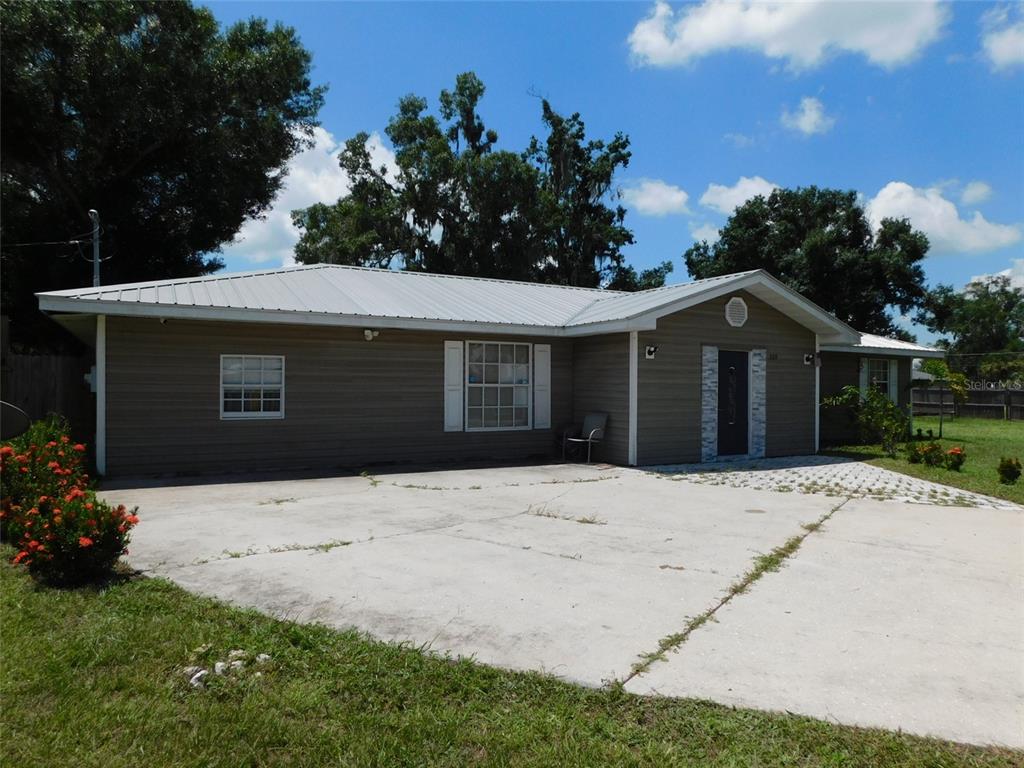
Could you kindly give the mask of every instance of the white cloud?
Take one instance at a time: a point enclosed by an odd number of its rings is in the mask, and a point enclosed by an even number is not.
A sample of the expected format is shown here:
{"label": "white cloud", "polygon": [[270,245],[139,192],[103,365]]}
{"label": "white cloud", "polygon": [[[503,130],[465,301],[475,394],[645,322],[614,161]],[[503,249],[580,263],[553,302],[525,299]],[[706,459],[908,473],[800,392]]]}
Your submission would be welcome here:
{"label": "white cloud", "polygon": [[993,191],[990,185],[985,182],[978,180],[967,182],[961,193],[960,200],[963,205],[976,205],[987,200],[991,197]]}
{"label": "white cloud", "polygon": [[835,118],[826,114],[823,103],[815,97],[803,97],[796,111],[791,113],[788,109],[784,109],[780,119],[783,126],[807,136],[827,133],[835,123]]}
{"label": "white cloud", "polygon": [[1002,6],[991,9],[982,16],[983,35],[981,40],[983,56],[988,60],[992,70],[999,71],[1009,69],[1024,64],[1024,15],[1018,5],[1013,20],[1008,6]]}
{"label": "white cloud", "polygon": [[883,218],[907,218],[915,228],[921,230],[928,236],[932,249],[938,253],[976,253],[1005,247],[1021,240],[1022,232],[1019,226],[989,222],[977,211],[968,219],[962,218],[954,203],[944,197],[939,187],[916,188],[904,182],[887,183],[866,205],[866,212],[873,226],[877,228]]}
{"label": "white cloud", "polygon": [[1010,267],[1004,270],[994,273],[972,276],[969,282],[983,281],[996,276],[1002,276],[1009,277],[1011,287],[1018,288],[1024,290],[1024,259],[1013,259]]}
{"label": "white cloud", "polygon": [[[320,127],[315,127],[313,146],[296,155],[288,164],[288,174],[281,189],[264,218],[246,220],[232,243],[223,248],[223,256],[233,258],[240,258],[255,264],[290,265],[294,259],[294,247],[301,235],[291,220],[291,211],[319,202],[332,203],[349,192],[349,180],[346,173],[339,167],[337,158],[342,146],[331,133]],[[394,155],[383,143],[379,134],[373,133],[368,141],[370,153],[377,166],[386,165],[394,173]]]}
{"label": "white cloud", "polygon": [[700,225],[690,225],[690,232],[695,242],[706,241],[710,244],[717,242],[720,238],[719,228],[709,223],[705,223]]}
{"label": "white cloud", "polygon": [[700,203],[705,206],[725,215],[731,214],[738,206],[756,196],[761,195],[766,196],[779,186],[759,176],[751,177],[741,177],[732,187],[711,183],[700,198]]}
{"label": "white cloud", "polygon": [[664,216],[672,214],[685,214],[689,212],[687,206],[689,196],[684,190],[677,186],[669,184],[659,179],[641,179],[633,185],[623,189],[622,196],[626,203],[641,215],[656,216]]}
{"label": "white cloud", "polygon": [[889,68],[910,62],[938,37],[950,15],[948,5],[938,0],[915,2],[830,2],[826,0],[808,0],[804,2],[756,2],[752,0],[708,0],[673,11],[667,2],[658,0],[648,16],[636,24],[628,39],[632,57],[637,64],[662,67],[687,65],[702,57],[728,50],[739,49],[757,52],[770,58],[784,60],[790,69],[799,70],[818,66],[831,55],[842,53],[860,54],[873,64]]}
{"label": "white cloud", "polygon": [[740,149],[749,147],[755,145],[755,139],[752,137],[745,134],[732,132],[723,134],[723,140],[730,142],[735,147]]}

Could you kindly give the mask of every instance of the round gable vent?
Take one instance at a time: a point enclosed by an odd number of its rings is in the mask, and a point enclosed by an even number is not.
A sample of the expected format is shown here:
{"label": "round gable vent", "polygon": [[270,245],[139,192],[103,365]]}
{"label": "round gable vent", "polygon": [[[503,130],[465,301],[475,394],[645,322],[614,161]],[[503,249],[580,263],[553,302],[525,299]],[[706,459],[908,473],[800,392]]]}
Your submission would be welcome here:
{"label": "round gable vent", "polygon": [[744,300],[739,297],[734,297],[729,300],[725,306],[725,318],[730,326],[738,328],[743,326],[746,322],[748,318],[748,309]]}

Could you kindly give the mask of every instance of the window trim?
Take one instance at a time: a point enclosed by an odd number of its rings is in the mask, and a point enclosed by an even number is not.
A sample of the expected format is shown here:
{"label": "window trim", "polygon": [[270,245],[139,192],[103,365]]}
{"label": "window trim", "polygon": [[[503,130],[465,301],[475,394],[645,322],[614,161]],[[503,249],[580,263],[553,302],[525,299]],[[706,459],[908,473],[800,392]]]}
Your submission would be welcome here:
{"label": "window trim", "polygon": [[[479,339],[464,339],[463,344],[463,379],[462,383],[464,432],[504,432],[529,431],[533,429],[533,422],[534,412],[533,405],[534,391],[534,344],[530,342],[503,340]],[[469,396],[470,384],[468,380],[469,356],[469,344],[519,345],[528,347],[528,371],[529,375],[527,405],[527,425],[506,427],[469,427]],[[517,386],[515,385],[502,385],[498,383],[489,386]],[[481,391],[487,386],[480,386]]]}
{"label": "window trim", "polygon": [[[219,356],[219,401],[220,421],[280,420],[285,418],[286,389],[286,360],[285,355],[264,354],[224,353]],[[224,407],[224,359],[228,357],[239,357],[243,359],[243,373],[244,371],[244,358],[258,358],[263,359],[272,358],[281,359],[281,393],[280,397],[281,407],[279,412],[266,412],[262,411],[252,412],[225,412]]]}
{"label": "window trim", "polygon": [[[890,374],[891,370],[890,361],[884,358],[878,358],[870,357],[866,359],[866,386],[868,389],[875,388],[889,399],[891,389]],[[884,367],[884,388],[878,386],[883,381],[873,378],[872,366],[880,367]],[[866,392],[862,392],[862,396],[866,396]]]}
{"label": "window trim", "polygon": [[[899,405],[900,398],[899,375],[899,360],[894,358],[873,357],[861,357],[860,362],[860,376],[859,389],[862,398],[866,398],[868,390],[875,388],[882,392],[890,402]],[[875,382],[872,378],[872,363],[885,364],[886,368],[885,381],[885,390],[875,387]]]}

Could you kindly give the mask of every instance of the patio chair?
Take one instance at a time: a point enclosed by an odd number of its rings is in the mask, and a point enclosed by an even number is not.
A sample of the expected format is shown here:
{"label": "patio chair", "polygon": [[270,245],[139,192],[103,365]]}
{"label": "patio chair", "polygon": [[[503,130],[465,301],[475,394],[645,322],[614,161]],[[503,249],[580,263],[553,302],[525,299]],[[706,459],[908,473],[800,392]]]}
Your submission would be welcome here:
{"label": "patio chair", "polygon": [[607,420],[607,413],[593,413],[586,416],[581,426],[575,425],[563,432],[562,453],[562,459],[566,459],[567,452],[571,449],[581,450],[586,443],[587,453],[587,463],[591,462],[592,451],[593,445],[603,442]]}

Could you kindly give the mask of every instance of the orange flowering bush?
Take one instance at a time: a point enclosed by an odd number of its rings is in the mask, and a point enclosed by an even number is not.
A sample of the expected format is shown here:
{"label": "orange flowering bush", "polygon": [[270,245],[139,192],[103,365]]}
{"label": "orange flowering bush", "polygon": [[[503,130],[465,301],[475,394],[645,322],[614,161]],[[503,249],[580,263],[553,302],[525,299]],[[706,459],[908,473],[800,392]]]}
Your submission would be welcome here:
{"label": "orange flowering bush", "polygon": [[962,446],[957,446],[950,449],[946,452],[945,463],[946,468],[953,471],[960,471],[966,460],[967,456]]}
{"label": "orange flowering bush", "polygon": [[39,497],[34,505],[20,512],[21,537],[16,544],[19,550],[13,562],[26,565],[33,574],[53,582],[72,583],[96,579],[108,574],[126,549],[132,527],[138,522],[138,517],[122,505],[112,506],[97,498],[93,492],[75,488],[61,497]]}
{"label": "orange flowering bush", "polygon": [[97,578],[109,573],[120,556],[125,553],[131,529],[139,519],[123,506],[112,507],[96,497],[84,468],[85,446],[70,440],[64,420],[53,417],[34,424],[26,434],[0,447],[0,536],[18,549],[13,562],[25,565],[37,576],[56,582],[79,582]]}

